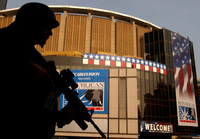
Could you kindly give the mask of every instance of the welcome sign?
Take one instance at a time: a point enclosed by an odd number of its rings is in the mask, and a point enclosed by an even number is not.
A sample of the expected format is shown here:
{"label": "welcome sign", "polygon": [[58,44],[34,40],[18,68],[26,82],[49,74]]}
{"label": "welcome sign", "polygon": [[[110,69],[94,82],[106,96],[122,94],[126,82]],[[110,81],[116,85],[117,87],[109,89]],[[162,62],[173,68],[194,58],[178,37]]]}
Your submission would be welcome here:
{"label": "welcome sign", "polygon": [[140,121],[140,132],[147,132],[162,133],[173,133],[173,124],[165,123],[154,122]]}

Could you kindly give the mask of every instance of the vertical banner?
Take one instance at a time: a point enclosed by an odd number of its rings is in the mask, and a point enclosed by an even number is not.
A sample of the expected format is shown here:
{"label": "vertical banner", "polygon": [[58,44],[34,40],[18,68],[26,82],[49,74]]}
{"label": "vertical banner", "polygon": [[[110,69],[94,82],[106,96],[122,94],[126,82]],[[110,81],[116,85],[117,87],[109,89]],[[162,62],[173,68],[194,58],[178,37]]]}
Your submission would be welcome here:
{"label": "vertical banner", "polygon": [[181,126],[191,126],[198,127],[198,121],[196,108],[195,95],[193,81],[193,76],[191,62],[190,50],[189,45],[189,41],[181,36],[175,33],[172,33],[172,50],[173,54],[174,70],[174,78],[175,82],[176,98],[177,105],[178,125]]}
{"label": "vertical banner", "polygon": [[[75,76],[74,79],[77,84],[78,84],[78,88],[76,88],[76,92],[77,91],[79,95],[78,96],[85,105],[86,106],[88,110],[94,110],[94,113],[108,113],[108,70],[106,69],[102,69],[98,70],[71,70]],[[62,94],[60,97],[60,104],[59,106],[61,110],[66,104],[67,106],[67,101]]]}

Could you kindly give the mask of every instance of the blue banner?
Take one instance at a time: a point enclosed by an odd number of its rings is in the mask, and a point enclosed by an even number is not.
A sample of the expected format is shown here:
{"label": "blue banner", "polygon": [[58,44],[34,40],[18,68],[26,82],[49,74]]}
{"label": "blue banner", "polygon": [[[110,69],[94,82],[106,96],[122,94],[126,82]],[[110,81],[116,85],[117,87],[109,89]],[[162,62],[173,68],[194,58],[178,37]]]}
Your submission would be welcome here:
{"label": "blue banner", "polygon": [[[83,103],[87,108],[89,110],[94,110],[94,113],[102,113],[107,114],[108,112],[108,77],[109,79],[108,73],[108,69],[101,69],[97,70],[71,70],[75,76],[74,79],[76,83],[77,81],[78,87],[76,90],[77,91],[79,95],[78,96]],[[68,103],[67,101],[62,94],[60,97],[60,103],[59,108],[62,109]]]}

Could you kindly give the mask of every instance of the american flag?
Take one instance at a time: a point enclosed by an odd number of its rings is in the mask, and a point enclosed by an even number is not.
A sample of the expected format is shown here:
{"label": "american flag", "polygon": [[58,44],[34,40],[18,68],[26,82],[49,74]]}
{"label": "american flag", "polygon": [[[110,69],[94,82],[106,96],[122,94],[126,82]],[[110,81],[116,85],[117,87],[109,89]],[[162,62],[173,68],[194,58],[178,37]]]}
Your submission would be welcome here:
{"label": "american flag", "polygon": [[112,55],[95,54],[89,53],[84,53],[83,56],[83,64],[101,65],[108,66],[123,67],[130,68],[134,68],[149,71],[155,72],[167,75],[166,65],[159,63],[158,63],[151,61],[136,58],[120,56]]}
{"label": "american flag", "polygon": [[181,36],[176,34],[177,33],[172,33],[172,45],[173,53],[174,71],[174,75],[176,92],[179,100],[185,100],[190,99],[188,100],[193,100],[193,94],[194,90],[193,81],[193,76],[191,64],[190,50],[189,47],[189,41]]}

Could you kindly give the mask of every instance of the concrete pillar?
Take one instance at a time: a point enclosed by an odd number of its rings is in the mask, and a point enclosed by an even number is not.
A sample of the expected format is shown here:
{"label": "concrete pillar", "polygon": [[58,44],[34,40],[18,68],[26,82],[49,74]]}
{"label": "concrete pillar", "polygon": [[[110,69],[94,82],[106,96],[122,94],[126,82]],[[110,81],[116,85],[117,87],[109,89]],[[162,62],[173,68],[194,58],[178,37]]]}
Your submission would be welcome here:
{"label": "concrete pillar", "polygon": [[65,43],[65,37],[66,29],[67,15],[67,11],[64,11],[64,13],[61,17],[60,26],[59,34],[58,47],[58,51],[64,51]]}
{"label": "concrete pillar", "polygon": [[88,13],[88,15],[86,23],[86,36],[85,49],[85,53],[90,53],[91,51],[91,13]]}
{"label": "concrete pillar", "polygon": [[132,21],[131,22],[133,26],[133,56],[137,56],[137,41],[136,38],[137,40],[136,33],[136,28],[135,23],[136,22]]}
{"label": "concrete pillar", "polygon": [[115,25],[114,16],[112,16],[110,17],[111,21],[111,53],[116,53],[116,49],[114,48],[116,48],[115,43]]}

